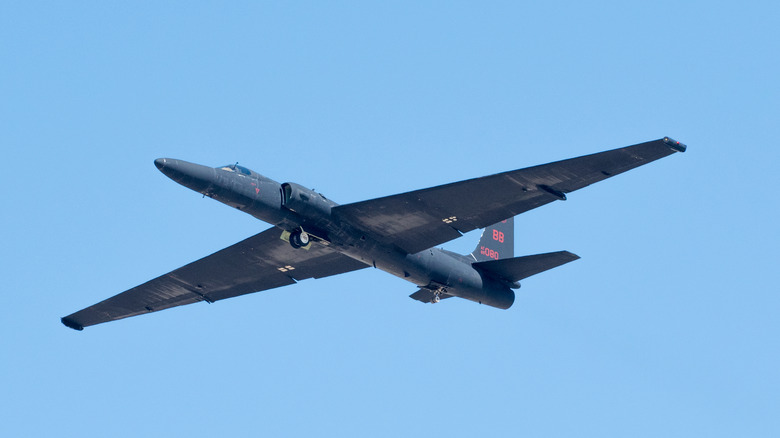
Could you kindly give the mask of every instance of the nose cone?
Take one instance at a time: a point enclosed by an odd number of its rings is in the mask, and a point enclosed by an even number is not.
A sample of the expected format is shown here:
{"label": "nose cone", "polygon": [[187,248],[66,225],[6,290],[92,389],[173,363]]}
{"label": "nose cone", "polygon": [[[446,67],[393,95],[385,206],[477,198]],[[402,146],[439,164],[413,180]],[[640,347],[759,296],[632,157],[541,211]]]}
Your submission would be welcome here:
{"label": "nose cone", "polygon": [[216,181],[216,172],[213,168],[180,160],[165,158],[159,158],[154,161],[156,167],[164,174],[180,184],[200,193],[207,194],[209,190]]}

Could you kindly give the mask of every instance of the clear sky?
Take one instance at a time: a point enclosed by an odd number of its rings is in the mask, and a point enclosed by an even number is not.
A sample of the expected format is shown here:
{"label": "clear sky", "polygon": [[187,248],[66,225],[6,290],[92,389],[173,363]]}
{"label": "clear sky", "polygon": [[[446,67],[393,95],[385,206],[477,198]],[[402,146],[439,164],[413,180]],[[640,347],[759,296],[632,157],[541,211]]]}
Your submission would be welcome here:
{"label": "clear sky", "polygon": [[[0,139],[3,193],[1,262],[4,333],[0,337],[0,436],[21,436],[573,436],[780,436],[780,301],[778,283],[778,139],[780,135],[780,7],[777,2],[451,2],[58,2],[0,1]],[[174,184],[153,166],[154,158],[171,157],[214,166],[237,162],[277,180],[297,182],[346,203],[635,144],[669,135],[687,144],[689,150],[571,194],[568,198],[516,218],[516,255],[569,249],[583,259],[524,281],[514,306],[505,312],[454,298],[433,306],[408,299],[416,287],[373,268],[211,304],[197,304],[74,331],[60,324],[59,318],[266,229],[268,225]],[[478,232],[444,246],[465,253],[477,243]]]}

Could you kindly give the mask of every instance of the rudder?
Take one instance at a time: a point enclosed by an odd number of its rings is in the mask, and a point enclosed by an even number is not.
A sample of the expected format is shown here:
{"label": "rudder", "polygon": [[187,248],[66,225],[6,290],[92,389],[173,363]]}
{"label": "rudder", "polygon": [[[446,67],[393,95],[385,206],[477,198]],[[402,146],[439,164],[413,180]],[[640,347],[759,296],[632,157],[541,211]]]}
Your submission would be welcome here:
{"label": "rudder", "polygon": [[514,257],[514,216],[510,218],[487,227],[484,229],[479,242],[471,256],[478,262],[510,258]]}

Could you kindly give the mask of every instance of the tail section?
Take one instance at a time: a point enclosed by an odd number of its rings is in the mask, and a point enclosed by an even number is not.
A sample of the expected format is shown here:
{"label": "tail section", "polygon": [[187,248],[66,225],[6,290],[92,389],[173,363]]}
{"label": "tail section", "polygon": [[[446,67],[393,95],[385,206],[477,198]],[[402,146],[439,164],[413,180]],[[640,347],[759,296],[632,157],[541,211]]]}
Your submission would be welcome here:
{"label": "tail section", "polygon": [[515,283],[523,279],[570,262],[578,259],[580,257],[567,251],[560,251],[550,253],[533,255],[507,259],[495,260],[473,263],[473,266],[495,277],[510,283]]}
{"label": "tail section", "polygon": [[514,217],[510,218],[492,225],[484,229],[478,245],[471,254],[475,261],[480,262],[510,258],[514,257]]}
{"label": "tail section", "polygon": [[563,251],[519,257],[514,257],[514,217],[508,219],[492,225],[484,229],[478,245],[471,255],[475,261],[472,265],[479,270],[493,277],[509,283],[514,287],[519,287],[520,280],[578,259],[578,256],[567,251]]}

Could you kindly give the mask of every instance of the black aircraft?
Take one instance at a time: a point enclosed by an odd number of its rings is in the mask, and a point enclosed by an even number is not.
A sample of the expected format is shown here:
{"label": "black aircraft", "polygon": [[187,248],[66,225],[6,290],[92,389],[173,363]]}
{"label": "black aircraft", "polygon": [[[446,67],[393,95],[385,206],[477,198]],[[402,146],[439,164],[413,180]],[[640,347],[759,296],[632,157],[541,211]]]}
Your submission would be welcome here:
{"label": "black aircraft", "polygon": [[[319,193],[294,183],[281,184],[238,165],[213,168],[178,160],[163,158],[155,160],[156,167],[173,180],[197,192],[245,212],[275,226],[267,230],[208,256],[61,319],[65,326],[78,330],[88,326],[201,301],[211,302],[292,284],[304,279],[326,277],[372,266],[415,284],[420,289],[409,296],[424,303],[436,303],[445,298],[456,297],[507,310],[513,303],[520,280],[580,258],[566,251],[518,257],[514,257],[513,216],[557,200],[566,200],[566,194],[687,148],[685,144],[666,138],[581,157],[340,206]],[[434,247],[480,227],[484,230],[477,247],[471,254],[462,255]]]}

